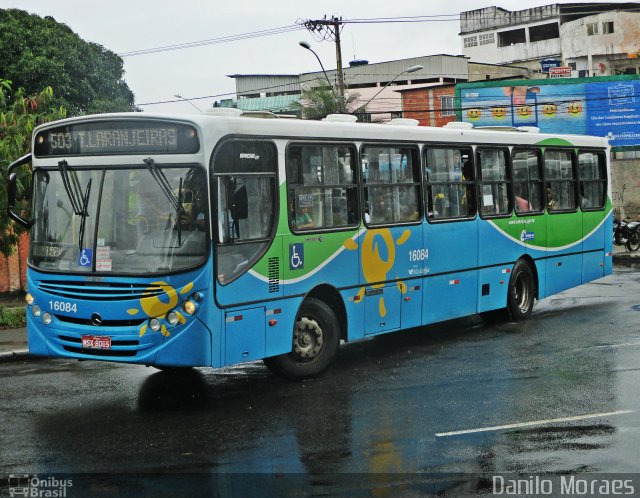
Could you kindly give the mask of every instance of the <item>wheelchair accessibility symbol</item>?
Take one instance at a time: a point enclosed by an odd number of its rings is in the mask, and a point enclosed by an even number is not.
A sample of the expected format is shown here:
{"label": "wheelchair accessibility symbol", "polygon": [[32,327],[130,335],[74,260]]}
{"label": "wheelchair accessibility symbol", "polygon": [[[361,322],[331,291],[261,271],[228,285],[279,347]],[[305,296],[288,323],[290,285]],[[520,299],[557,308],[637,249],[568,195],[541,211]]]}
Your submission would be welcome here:
{"label": "wheelchair accessibility symbol", "polygon": [[298,270],[304,268],[304,248],[303,244],[289,244],[289,250],[290,270]]}
{"label": "wheelchair accessibility symbol", "polygon": [[92,249],[82,249],[79,255],[78,260],[78,265],[82,267],[91,267],[92,263]]}

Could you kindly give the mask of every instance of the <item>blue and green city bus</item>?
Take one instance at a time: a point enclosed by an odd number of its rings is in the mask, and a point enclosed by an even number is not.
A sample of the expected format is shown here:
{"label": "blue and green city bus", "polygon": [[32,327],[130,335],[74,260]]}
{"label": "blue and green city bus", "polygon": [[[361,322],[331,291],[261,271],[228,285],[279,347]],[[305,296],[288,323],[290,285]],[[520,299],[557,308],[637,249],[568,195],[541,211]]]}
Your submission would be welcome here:
{"label": "blue and green city bus", "polygon": [[[9,216],[30,229],[27,326],[30,352],[35,355],[125,362],[166,368],[203,366],[218,367],[262,359],[271,370],[291,379],[316,376],[327,368],[341,343],[475,314],[523,320],[530,315],[534,301],[612,273],[612,213],[607,140],[595,137],[542,134],[535,128],[475,129],[468,123],[451,123],[443,128],[422,127],[412,120],[400,119],[387,124],[356,123],[352,115],[332,115],[321,121],[259,118],[231,108],[197,115],[113,114],[72,118],[39,126],[33,133],[32,153],[10,165]],[[22,211],[16,183],[19,170],[31,164],[31,202]]]}

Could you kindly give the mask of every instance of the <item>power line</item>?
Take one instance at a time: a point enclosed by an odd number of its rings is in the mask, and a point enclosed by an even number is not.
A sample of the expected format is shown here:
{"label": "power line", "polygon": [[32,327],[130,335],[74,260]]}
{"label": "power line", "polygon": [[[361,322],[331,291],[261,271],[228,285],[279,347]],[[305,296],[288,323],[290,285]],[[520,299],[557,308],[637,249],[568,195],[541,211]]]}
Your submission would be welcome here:
{"label": "power line", "polygon": [[[298,20],[296,24],[234,35],[164,46],[129,51],[117,54],[121,57],[129,57],[198,47],[280,34],[307,29],[304,24],[309,21]],[[448,22],[461,20],[461,13],[449,14],[430,15],[420,16],[406,16],[371,18],[340,19],[340,24],[378,24],[432,22]],[[587,15],[598,14],[611,11],[603,9],[597,9],[574,13],[558,14],[558,18],[564,15]],[[473,16],[473,20],[496,19],[489,15],[483,16]],[[639,12],[640,8],[629,7],[622,10],[626,12]],[[518,18],[523,19],[540,17],[533,14],[529,15],[522,14]],[[607,5],[606,3],[593,5]]]}
{"label": "power line", "polygon": [[231,35],[217,38],[184,43],[137,50],[117,54],[121,57],[129,57],[185,49],[243,40],[292,32],[306,29],[302,26],[296,25],[291,25],[282,27],[263,30],[235,35]]}

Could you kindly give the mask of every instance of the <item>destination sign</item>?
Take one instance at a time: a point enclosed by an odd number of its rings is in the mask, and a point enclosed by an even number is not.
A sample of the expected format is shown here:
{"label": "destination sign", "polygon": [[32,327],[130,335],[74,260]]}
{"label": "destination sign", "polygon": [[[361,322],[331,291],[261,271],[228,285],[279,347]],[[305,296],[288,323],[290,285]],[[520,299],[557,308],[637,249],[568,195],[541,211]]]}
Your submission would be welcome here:
{"label": "destination sign", "polygon": [[82,155],[102,155],[150,153],[159,154],[185,154],[194,153],[199,150],[199,142],[196,129],[189,125],[136,120],[75,124],[58,127],[42,131],[37,134],[35,141],[35,157]]}

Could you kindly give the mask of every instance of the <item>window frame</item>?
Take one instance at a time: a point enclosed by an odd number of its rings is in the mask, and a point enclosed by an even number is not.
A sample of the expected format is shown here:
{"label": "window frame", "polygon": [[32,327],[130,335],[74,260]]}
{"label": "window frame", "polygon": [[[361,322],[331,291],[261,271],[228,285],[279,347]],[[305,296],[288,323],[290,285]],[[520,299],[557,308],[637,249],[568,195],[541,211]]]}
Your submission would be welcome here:
{"label": "window frame", "polygon": [[[361,218],[364,224],[368,228],[373,228],[399,226],[414,225],[421,224],[424,219],[424,201],[423,186],[424,180],[422,170],[421,150],[419,144],[412,142],[408,143],[396,142],[386,142],[382,141],[378,142],[367,141],[361,143],[359,149],[359,175],[358,182],[360,187],[361,211]],[[364,149],[368,147],[375,148],[387,148],[410,149],[414,151],[417,159],[418,175],[418,181],[403,183],[381,183],[369,184],[365,183],[362,171],[362,160],[364,156]],[[366,207],[365,194],[365,189],[376,188],[394,188],[399,186],[405,186],[413,188],[417,190],[417,203],[418,215],[416,220],[400,221],[393,221],[381,223],[373,223],[366,221],[365,211]]]}
{"label": "window frame", "polygon": [[[439,142],[437,143],[429,143],[423,144],[421,154],[423,190],[422,196],[423,198],[425,218],[427,222],[436,224],[441,223],[468,221],[472,221],[478,217],[477,199],[473,200],[472,204],[474,211],[473,215],[469,216],[436,218],[428,215],[430,206],[431,188],[434,185],[470,185],[473,196],[477,197],[477,173],[476,169],[474,148],[472,144],[459,142],[449,142],[445,143]],[[425,170],[427,163],[426,156],[431,149],[449,149],[468,150],[473,176],[473,181],[455,182],[433,182],[429,180]]]}
{"label": "window frame", "polygon": [[[541,215],[545,213],[546,209],[544,167],[544,157],[543,150],[538,147],[532,147],[519,145],[513,147],[511,151],[510,158],[512,181],[512,200],[513,212],[520,217]],[[516,208],[515,191],[516,183],[522,183],[515,180],[515,169],[513,165],[514,161],[514,156],[519,152],[535,152],[538,159],[538,171],[539,179],[535,181],[540,185],[540,193],[541,205],[540,209],[536,210],[518,212]],[[527,175],[527,182],[528,186],[531,181]]]}
{"label": "window frame", "polygon": [[[589,212],[602,211],[606,209],[609,182],[607,170],[607,161],[606,152],[601,149],[580,148],[577,152],[578,182],[579,205],[582,212]],[[603,178],[583,180],[580,174],[580,154],[593,154],[600,159],[601,159],[602,163],[598,162],[598,165],[601,166],[604,174]],[[584,191],[583,186],[584,182],[593,183],[599,183],[603,184],[603,190],[602,205],[597,207],[587,208],[583,207],[583,203],[582,200],[584,196],[582,195]]]}
{"label": "window frame", "polygon": [[[211,239],[215,254],[214,261],[214,281],[219,285],[225,286],[233,282],[248,272],[269,250],[275,239],[279,223],[280,211],[279,172],[279,147],[273,138],[245,135],[229,135],[220,139],[211,154],[209,161],[209,186],[211,207],[210,211]],[[274,207],[273,220],[270,232],[266,237],[224,243],[220,241],[218,231],[220,216],[218,208],[217,183],[219,178],[228,176],[268,177],[274,182],[274,189],[272,201]],[[253,172],[245,173],[231,172],[216,173],[215,165],[218,155],[224,146],[231,142],[243,142],[260,142],[270,144],[275,152],[274,156],[275,162],[273,170],[269,172]],[[256,252],[248,261],[243,271],[238,272],[223,281],[220,280],[219,267],[220,256],[218,251],[220,247],[226,248],[241,245],[256,244],[262,243],[262,248]]]}
{"label": "window frame", "polygon": [[[284,163],[286,186],[286,198],[287,222],[289,229],[292,234],[304,234],[322,232],[352,231],[361,225],[363,217],[362,202],[360,188],[360,174],[359,170],[360,160],[360,156],[358,147],[354,141],[342,142],[334,140],[323,141],[319,140],[299,140],[295,139],[287,142],[284,153],[285,159]],[[355,208],[356,217],[356,221],[350,224],[345,225],[312,227],[300,229],[293,224],[289,209],[290,203],[295,199],[291,196],[291,192],[297,189],[332,189],[336,188],[355,189],[356,209]],[[290,149],[294,147],[326,147],[329,146],[351,148],[354,159],[354,181],[350,184],[319,184],[315,186],[308,186],[303,183],[294,185],[291,181],[289,174]]]}
{"label": "window frame", "polygon": [[[515,210],[513,192],[513,183],[511,169],[511,155],[508,147],[502,146],[496,146],[482,144],[475,147],[475,162],[476,172],[475,181],[477,186],[476,197],[476,210],[481,219],[509,218]],[[488,215],[482,214],[481,203],[481,190],[483,185],[493,185],[506,184],[507,188],[507,199],[508,207],[506,213],[492,214]],[[480,151],[487,150],[500,151],[505,153],[505,181],[500,181],[494,180],[484,181],[482,178],[482,166],[480,160]]]}
{"label": "window frame", "polygon": [[[574,202],[575,207],[568,209],[551,209],[546,198],[544,198],[546,212],[549,214],[554,214],[573,213],[577,212],[580,207],[578,185],[578,173],[577,154],[575,148],[550,147],[543,149],[543,170],[544,192],[545,195],[551,183],[560,183],[569,181],[573,184]],[[554,152],[569,153],[571,158],[572,172],[572,180],[560,179],[554,179],[552,180],[548,178],[546,165],[547,153]]]}
{"label": "window frame", "polygon": [[[455,110],[456,104],[455,95],[440,95],[440,114],[442,117],[455,116],[456,114],[456,108]],[[449,99],[450,105],[445,106],[444,102]]]}

